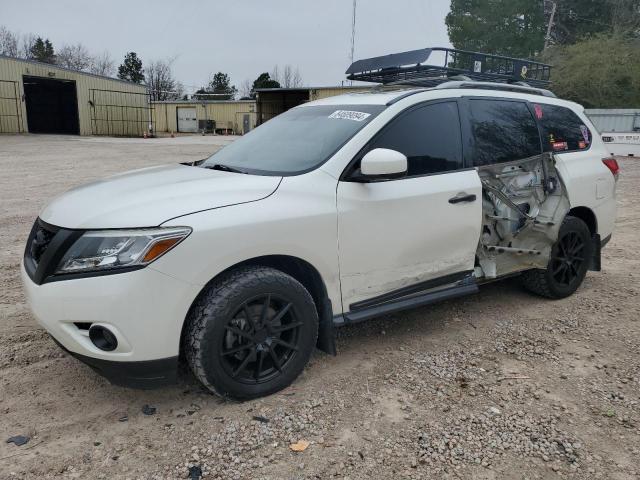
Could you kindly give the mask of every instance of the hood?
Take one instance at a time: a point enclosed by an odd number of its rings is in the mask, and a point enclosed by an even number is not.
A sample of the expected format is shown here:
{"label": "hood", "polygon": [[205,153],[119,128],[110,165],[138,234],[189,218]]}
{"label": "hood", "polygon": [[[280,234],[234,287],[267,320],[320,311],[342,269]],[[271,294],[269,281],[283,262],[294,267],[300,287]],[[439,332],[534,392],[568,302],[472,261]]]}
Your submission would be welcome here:
{"label": "hood", "polygon": [[73,189],[56,198],[40,212],[40,218],[47,223],[65,228],[86,229],[128,228],[157,226],[170,219],[195,212],[259,200],[271,195],[278,187],[282,177],[251,175],[221,171],[182,165],[168,165],[137,170],[114,176]]}

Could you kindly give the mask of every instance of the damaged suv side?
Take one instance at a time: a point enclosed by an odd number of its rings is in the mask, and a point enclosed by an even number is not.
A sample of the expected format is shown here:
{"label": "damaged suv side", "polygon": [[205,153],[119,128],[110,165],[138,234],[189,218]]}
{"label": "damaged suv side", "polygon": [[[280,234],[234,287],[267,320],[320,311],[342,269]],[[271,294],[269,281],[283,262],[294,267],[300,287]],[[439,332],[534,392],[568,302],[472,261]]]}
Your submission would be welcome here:
{"label": "damaged suv side", "polygon": [[302,371],[315,346],[335,355],[334,328],[382,315],[474,293],[482,283],[517,275],[528,290],[555,300],[576,292],[588,270],[600,270],[600,250],[611,237],[615,216],[615,193],[618,169],[580,106],[554,97],[549,92],[523,86],[449,82],[434,88],[411,88],[338,96],[301,105],[271,120],[201,162],[139,170],[71,190],[47,205],[35,223],[25,249],[22,277],[35,316],[63,348],[118,384],[147,387],[175,381],[178,363],[185,360],[201,384],[220,395],[243,399],[274,393],[290,384]]}

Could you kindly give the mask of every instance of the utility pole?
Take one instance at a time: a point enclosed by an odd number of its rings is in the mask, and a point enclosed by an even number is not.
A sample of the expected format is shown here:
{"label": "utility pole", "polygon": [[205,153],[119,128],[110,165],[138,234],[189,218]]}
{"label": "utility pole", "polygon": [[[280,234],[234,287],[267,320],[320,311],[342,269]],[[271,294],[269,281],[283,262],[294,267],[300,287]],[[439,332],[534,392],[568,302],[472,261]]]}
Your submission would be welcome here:
{"label": "utility pole", "polygon": [[357,0],[353,0],[352,23],[351,47],[350,57],[351,63],[353,63],[354,57],[355,42],[356,22],[356,18]]}
{"label": "utility pole", "polygon": [[353,0],[352,23],[351,47],[350,56],[351,63],[353,63],[354,59],[355,40],[356,26],[356,18],[357,0]]}
{"label": "utility pole", "polygon": [[545,40],[544,49],[545,51],[548,47],[551,39],[551,30],[553,26],[555,16],[557,7],[557,3],[556,1],[552,1],[552,8],[549,21],[546,35]]}

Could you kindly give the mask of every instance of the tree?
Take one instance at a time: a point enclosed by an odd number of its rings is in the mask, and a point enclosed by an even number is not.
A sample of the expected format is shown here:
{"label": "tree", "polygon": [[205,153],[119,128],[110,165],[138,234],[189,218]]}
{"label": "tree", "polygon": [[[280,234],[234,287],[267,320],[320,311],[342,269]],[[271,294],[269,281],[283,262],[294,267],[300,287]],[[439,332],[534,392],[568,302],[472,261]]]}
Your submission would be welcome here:
{"label": "tree", "polygon": [[114,75],[115,71],[115,62],[107,51],[105,51],[101,54],[93,56],[91,60],[91,64],[89,67],[89,72],[95,74],[110,77]]}
{"label": "tree", "polygon": [[552,71],[552,89],[559,97],[569,99],[582,104],[588,108],[625,108],[640,107],[640,50],[637,41],[620,34],[605,35],[601,34],[571,45],[550,47],[542,59],[555,65]]}
{"label": "tree", "polygon": [[128,52],[125,56],[123,63],[118,68],[118,78],[139,84],[144,81],[144,72],[141,59],[140,60],[135,52]]}
{"label": "tree", "polygon": [[67,68],[80,71],[87,71],[92,64],[93,60],[88,50],[82,44],[78,43],[74,45],[64,45],[58,52],[56,56],[56,63],[61,66]]}
{"label": "tree", "polygon": [[253,91],[253,82],[249,79],[245,79],[240,86],[239,93],[240,91],[241,100],[245,100],[252,99]]}
{"label": "tree", "polygon": [[545,12],[548,23],[554,2],[557,6],[551,30],[551,43],[558,45],[567,45],[601,34],[623,33],[638,36],[640,25],[640,0],[545,0]]}
{"label": "tree", "polygon": [[543,49],[545,33],[545,21],[543,0],[492,0],[488,1],[468,0],[451,0],[451,9],[445,20],[452,45],[458,49],[477,51],[486,53],[529,58],[536,56]]}
{"label": "tree", "polygon": [[167,60],[159,60],[150,62],[145,71],[145,80],[150,92],[150,97],[152,101],[174,100],[181,97],[182,93],[176,89],[177,83],[173,76],[172,69],[173,58]]}
{"label": "tree", "polygon": [[252,90],[254,93],[256,89],[263,88],[282,88],[279,82],[271,77],[269,73],[265,72],[258,76],[256,80],[253,83]]}
{"label": "tree", "polygon": [[51,42],[47,39],[43,40],[41,37],[37,37],[34,42],[30,49],[30,58],[37,61],[45,63],[49,63],[54,64],[56,59],[53,46]]}
{"label": "tree", "polygon": [[281,85],[285,88],[296,88],[302,86],[302,78],[297,66],[294,71],[292,65],[286,64],[283,69]]}
{"label": "tree", "polygon": [[22,36],[22,38],[18,54],[19,58],[32,59],[32,50],[36,41],[37,37],[33,34],[26,34]]}
{"label": "tree", "polygon": [[194,93],[194,98],[206,100],[226,100],[233,99],[237,92],[237,88],[231,84],[230,78],[228,74],[221,72],[217,72],[212,78],[206,87],[201,88]]}
{"label": "tree", "polygon": [[[303,83],[302,77],[297,66],[294,71],[294,68],[288,64],[281,68],[277,63],[273,68],[269,78],[278,83],[281,88],[292,88],[301,87]],[[262,88],[268,88],[267,86]]]}
{"label": "tree", "polygon": [[18,57],[18,36],[3,26],[0,26],[0,55],[4,55],[14,57]]}

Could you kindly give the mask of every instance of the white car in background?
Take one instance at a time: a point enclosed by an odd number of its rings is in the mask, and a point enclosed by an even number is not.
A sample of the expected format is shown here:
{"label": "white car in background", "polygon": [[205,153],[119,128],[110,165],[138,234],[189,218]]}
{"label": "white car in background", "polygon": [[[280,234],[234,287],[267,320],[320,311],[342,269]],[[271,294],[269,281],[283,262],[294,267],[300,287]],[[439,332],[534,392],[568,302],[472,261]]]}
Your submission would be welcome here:
{"label": "white car in background", "polygon": [[315,346],[334,354],[334,327],[475,292],[480,284],[518,273],[526,289],[555,300],[575,293],[589,269],[600,270],[600,249],[610,238],[614,227],[617,166],[579,105],[555,98],[549,92],[527,87],[452,82],[430,89],[415,88],[344,95],[304,104],[280,115],[200,163],[149,168],[122,174],[71,190],[51,202],[37,218],[25,249],[22,276],[34,315],[60,346],[118,384],[147,387],[174,381],[178,362],[184,358],[199,381],[219,395],[245,399],[271,394],[289,385],[302,371]]}

